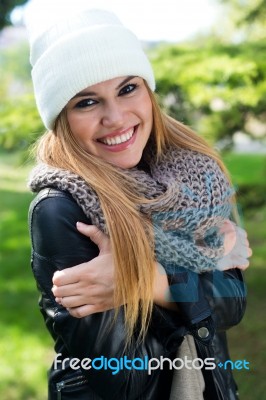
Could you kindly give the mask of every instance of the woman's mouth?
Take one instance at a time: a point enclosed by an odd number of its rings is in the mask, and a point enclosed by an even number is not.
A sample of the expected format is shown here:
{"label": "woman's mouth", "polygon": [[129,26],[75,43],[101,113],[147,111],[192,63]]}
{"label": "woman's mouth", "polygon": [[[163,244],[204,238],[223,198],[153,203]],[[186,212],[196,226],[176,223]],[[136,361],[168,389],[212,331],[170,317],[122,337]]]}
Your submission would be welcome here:
{"label": "woman's mouth", "polygon": [[126,142],[129,140],[130,140],[134,133],[134,127],[121,135],[116,135],[118,136],[104,138],[99,140],[100,142],[105,144],[109,146],[115,145]]}
{"label": "woman's mouth", "polygon": [[101,144],[107,149],[111,151],[121,151],[126,149],[132,144],[133,144],[136,138],[136,134],[137,132],[138,126],[133,126],[135,127],[130,128],[122,133],[121,134],[113,135],[109,137],[105,137],[100,139],[97,139],[97,142]]}

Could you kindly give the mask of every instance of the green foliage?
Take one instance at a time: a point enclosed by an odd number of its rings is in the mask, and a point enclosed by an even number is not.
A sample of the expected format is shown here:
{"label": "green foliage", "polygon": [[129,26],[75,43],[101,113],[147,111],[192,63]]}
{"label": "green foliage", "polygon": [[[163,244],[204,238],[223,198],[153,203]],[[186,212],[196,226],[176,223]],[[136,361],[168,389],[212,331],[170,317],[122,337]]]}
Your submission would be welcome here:
{"label": "green foliage", "polygon": [[[245,43],[238,45],[224,45],[215,41],[209,41],[203,46],[191,44],[161,46],[151,52],[151,60],[154,67],[157,81],[157,91],[163,95],[162,102],[170,113],[178,119],[192,126],[213,143],[222,138],[231,138],[236,131],[241,131],[250,134],[247,128],[247,122],[252,116],[266,124],[265,110],[266,106],[266,43],[260,42],[251,44]],[[170,92],[172,97],[168,96]]]}
{"label": "green foliage", "polygon": [[233,10],[237,11],[239,18],[239,22],[245,23],[246,22],[250,23],[251,22],[263,21],[265,24],[264,18],[265,20],[266,6],[266,0],[219,0],[220,3],[223,3],[227,5]]}
{"label": "green foliage", "polygon": [[11,99],[7,99],[0,105],[0,118],[1,122],[0,129],[0,144],[3,148],[11,150],[18,149],[27,149],[44,130],[43,126],[36,108],[33,94],[26,94],[20,96],[14,97]]}
{"label": "green foliage", "polygon": [[255,21],[262,21],[265,25],[266,7],[266,0],[260,0],[256,2],[258,3],[257,4],[250,8],[248,12],[245,17],[246,22],[251,23]]}
{"label": "green foliage", "polygon": [[[5,80],[11,81],[15,79],[15,80],[20,82],[24,86],[29,89],[31,88],[31,77],[30,73],[31,69],[29,61],[29,47],[26,42],[20,41],[19,45],[15,45],[1,50],[0,57],[0,67],[5,77]],[[1,81],[1,86],[5,83]]]}
{"label": "green foliage", "polygon": [[16,6],[20,6],[26,3],[29,0],[1,0],[0,5],[0,30],[4,28],[3,27],[10,24],[10,14],[12,11]]}
{"label": "green foliage", "polygon": [[30,144],[35,140],[38,135],[45,130],[39,116],[34,99],[30,73],[29,54],[29,49],[27,43],[21,43],[20,45],[3,50],[0,57],[0,66],[3,78],[0,84],[0,94],[2,100],[0,106],[0,147],[7,149],[27,149]]}
{"label": "green foliage", "polygon": [[227,26],[231,26],[232,34],[231,32],[232,37],[237,37],[237,32],[242,41],[252,41],[260,39],[265,39],[266,19],[266,0],[213,0],[219,2],[225,5],[224,14],[224,18],[221,20],[223,24],[227,22]]}
{"label": "green foliage", "polygon": [[240,154],[228,153],[223,158],[225,164],[230,172],[233,184],[235,185],[237,194],[237,200],[240,208],[244,213],[244,215],[253,215],[259,208],[264,207],[266,208],[266,183],[265,179],[266,173],[266,155],[250,154]]}

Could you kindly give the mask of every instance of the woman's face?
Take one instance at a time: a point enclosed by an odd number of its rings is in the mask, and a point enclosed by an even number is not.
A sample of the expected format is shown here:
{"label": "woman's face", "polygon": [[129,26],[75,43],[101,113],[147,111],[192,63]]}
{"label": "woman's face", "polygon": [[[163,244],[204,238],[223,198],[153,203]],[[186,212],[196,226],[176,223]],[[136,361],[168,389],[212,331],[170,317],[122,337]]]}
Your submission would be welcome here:
{"label": "woman's face", "polygon": [[74,96],[68,103],[66,107],[67,111],[67,117],[71,131],[81,146],[89,153],[122,168],[130,168],[136,166],[140,160],[144,149],[150,136],[153,121],[151,100],[147,89],[142,78],[130,76],[115,78],[89,87]]}

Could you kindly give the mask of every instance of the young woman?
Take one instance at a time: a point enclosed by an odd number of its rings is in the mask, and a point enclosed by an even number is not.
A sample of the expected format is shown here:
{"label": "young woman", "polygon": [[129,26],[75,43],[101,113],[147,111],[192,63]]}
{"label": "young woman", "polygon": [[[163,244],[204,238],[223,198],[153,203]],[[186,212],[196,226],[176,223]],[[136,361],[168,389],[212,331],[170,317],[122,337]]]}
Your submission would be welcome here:
{"label": "young woman", "polygon": [[[240,270],[248,266],[247,257],[251,254],[245,233],[230,222],[234,194],[224,166],[215,152],[191,130],[162,112],[154,95],[155,83],[152,69],[136,37],[111,13],[101,10],[89,10],[62,20],[37,35],[31,34],[31,50],[32,76],[38,109],[48,131],[37,144],[38,163],[30,178],[30,187],[37,195],[30,208],[30,228],[32,243],[32,269],[41,294],[40,307],[48,329],[55,342],[56,356],[49,375],[49,399],[122,399],[126,400],[185,399],[237,399],[236,387],[229,369],[221,369],[215,363],[224,363],[229,357],[224,330],[240,322],[245,308],[245,291]],[[193,368],[181,365],[187,356],[192,361],[198,359]]]}

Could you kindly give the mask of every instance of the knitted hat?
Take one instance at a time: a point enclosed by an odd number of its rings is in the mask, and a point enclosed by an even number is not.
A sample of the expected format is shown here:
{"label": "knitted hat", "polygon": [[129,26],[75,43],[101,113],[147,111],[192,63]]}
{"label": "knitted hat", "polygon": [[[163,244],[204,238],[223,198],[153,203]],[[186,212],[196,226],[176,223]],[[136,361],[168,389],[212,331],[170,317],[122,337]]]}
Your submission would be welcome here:
{"label": "knitted hat", "polygon": [[36,101],[38,109],[44,124],[49,129],[53,129],[55,120],[64,107],[73,96],[85,88],[109,79],[126,76],[138,76],[145,79],[151,90],[155,90],[155,82],[153,72],[147,57],[143,51],[140,42],[132,32],[122,25],[118,18],[111,12],[103,10],[86,10],[78,14],[65,19],[58,20],[56,24],[35,37],[31,32],[30,43],[31,51],[30,60],[32,67],[32,76]]}

